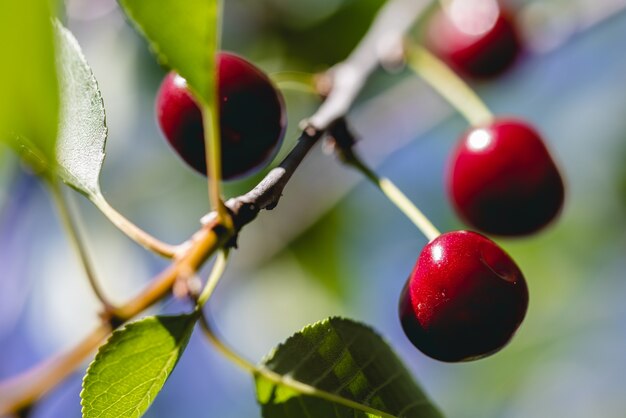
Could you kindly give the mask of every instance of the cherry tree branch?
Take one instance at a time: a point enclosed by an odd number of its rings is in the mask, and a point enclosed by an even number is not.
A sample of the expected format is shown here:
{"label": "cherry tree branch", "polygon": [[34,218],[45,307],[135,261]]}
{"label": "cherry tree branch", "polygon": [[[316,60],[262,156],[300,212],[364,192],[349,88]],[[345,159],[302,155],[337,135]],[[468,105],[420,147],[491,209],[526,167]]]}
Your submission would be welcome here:
{"label": "cherry tree branch", "polygon": [[403,38],[429,4],[430,0],[390,0],[383,6],[372,25],[359,44],[353,51],[347,59],[331,68],[328,73],[332,87],[327,99],[313,116],[309,118],[308,123],[317,130],[326,130],[334,121],[346,115],[363,87],[367,79],[380,64],[389,64],[403,59]]}
{"label": "cherry tree branch", "polygon": [[326,75],[332,85],[329,94],[316,113],[303,123],[303,131],[296,145],[279,166],[271,170],[260,183],[246,194],[230,199],[225,204],[231,214],[235,230],[225,227],[215,212],[211,212],[202,219],[203,226],[187,241],[178,247],[172,263],[162,272],[154,278],[148,287],[125,304],[102,315],[102,324],[77,345],[19,375],[0,383],[0,415],[14,413],[34,402],[58,384],[82,363],[115,327],[132,318],[170,294],[173,285],[180,278],[193,273],[219,248],[233,244],[233,239],[244,226],[253,220],[261,210],[275,208],[287,183],[311,149],[336,121],[346,115],[369,76],[380,65],[400,57],[402,49],[402,38],[429,3],[429,0],[389,0],[382,8],[368,32],[347,60],[331,68]]}

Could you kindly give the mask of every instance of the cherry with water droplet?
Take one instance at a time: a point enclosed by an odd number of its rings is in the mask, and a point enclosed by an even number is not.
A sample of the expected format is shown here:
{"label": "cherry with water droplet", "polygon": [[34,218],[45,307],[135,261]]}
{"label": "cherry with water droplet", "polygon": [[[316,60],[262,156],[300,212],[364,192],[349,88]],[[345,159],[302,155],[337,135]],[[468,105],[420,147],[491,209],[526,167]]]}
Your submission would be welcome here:
{"label": "cherry with water droplet", "polygon": [[485,357],[501,349],[509,342],[524,318],[528,303],[528,289],[522,273],[514,261],[496,243],[477,233],[466,231],[455,231],[442,234],[424,247],[401,295],[399,310],[402,327],[409,340],[423,353],[435,359],[448,362],[468,361]]}

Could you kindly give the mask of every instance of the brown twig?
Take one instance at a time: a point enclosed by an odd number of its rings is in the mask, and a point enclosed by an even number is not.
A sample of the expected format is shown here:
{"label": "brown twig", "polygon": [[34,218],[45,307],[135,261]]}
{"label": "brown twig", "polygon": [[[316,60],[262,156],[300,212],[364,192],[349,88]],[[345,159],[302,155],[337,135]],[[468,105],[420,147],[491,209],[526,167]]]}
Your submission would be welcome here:
{"label": "brown twig", "polygon": [[103,322],[79,343],[67,351],[50,358],[22,374],[0,383],[0,415],[15,413],[28,406],[38,399],[45,393],[68,377],[110,333],[111,328],[108,322]]}
{"label": "brown twig", "polygon": [[[123,305],[102,315],[102,323],[99,327],[76,346],[63,353],[49,359],[22,374],[0,383],[0,416],[13,413],[32,403],[49,391],[75,370],[115,327],[132,318],[168,295],[177,279],[188,272],[194,272],[219,248],[226,245],[233,237],[232,232],[222,226],[215,217],[204,221],[203,227],[190,238],[180,249],[171,265],[153,279],[149,286],[136,296]],[[278,202],[285,186],[303,159],[323,133],[315,130],[305,129],[295,147],[278,167],[274,169],[251,191],[227,202],[235,227],[234,233],[240,232],[241,228],[254,219],[260,210],[273,208]]]}

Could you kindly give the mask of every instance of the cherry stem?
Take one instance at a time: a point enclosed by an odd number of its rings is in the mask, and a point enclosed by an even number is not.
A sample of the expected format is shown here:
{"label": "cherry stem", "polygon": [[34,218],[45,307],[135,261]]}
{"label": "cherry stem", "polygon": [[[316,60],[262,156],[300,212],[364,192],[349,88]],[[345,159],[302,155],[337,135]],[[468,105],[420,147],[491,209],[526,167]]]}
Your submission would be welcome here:
{"label": "cherry stem", "polygon": [[199,296],[197,300],[197,306],[202,307],[209,300],[221,278],[224,272],[227,265],[228,258],[229,252],[228,248],[223,248],[218,254],[215,261],[204,288]]}
{"label": "cherry stem", "polygon": [[104,306],[105,312],[110,312],[115,309],[114,305],[110,303],[108,299],[101,288],[91,261],[87,251],[86,246],[81,237],[79,231],[75,216],[72,214],[65,196],[57,179],[49,182],[52,196],[58,211],[59,216],[70,240],[72,246],[78,255],[83,268],[92,289],[96,296]]}
{"label": "cherry stem", "polygon": [[317,95],[317,91],[315,84],[314,74],[296,71],[280,71],[282,72],[277,72],[270,75],[271,80],[281,89],[289,89]]}
{"label": "cherry stem", "polygon": [[209,322],[204,311],[200,310],[200,324],[204,334],[207,339],[217,351],[234,364],[241,368],[243,370],[253,375],[257,374],[257,367],[251,362],[241,356],[232,349],[218,337]]}
{"label": "cherry stem", "polygon": [[200,100],[202,113],[205,149],[205,156],[207,168],[209,195],[211,209],[215,210],[224,227],[228,230],[233,230],[232,220],[222,200],[221,191],[222,170],[221,135],[219,110],[220,108],[220,102],[218,86],[218,71],[215,51],[219,48],[221,41],[221,23],[223,8],[223,2],[219,0],[215,4],[216,9],[215,28],[216,34],[213,45],[208,45],[210,51],[214,54],[207,69],[212,75],[209,83],[210,87],[208,93],[208,103]]}
{"label": "cherry stem", "polygon": [[479,96],[453,71],[443,62],[425,48],[417,44],[413,44],[408,47],[407,56],[407,64],[413,71],[424,79],[428,83],[455,108],[458,110],[471,125],[476,126],[487,124],[493,119],[493,115]]}
{"label": "cherry stem", "polygon": [[381,190],[384,195],[402,212],[410,219],[426,237],[430,242],[438,237],[441,233],[419,209],[415,204],[411,202],[403,192],[390,180],[384,177],[380,177],[361,160],[354,152],[350,151],[349,153],[345,153],[345,162],[358,170]]}
{"label": "cherry stem", "polygon": [[202,111],[206,154],[209,194],[211,208],[216,211],[218,218],[228,224],[229,215],[222,201],[221,194],[221,150],[219,121],[217,113],[217,109],[218,103],[217,94],[214,94],[215,98],[211,106],[202,105]]}
{"label": "cherry stem", "polygon": [[133,223],[121,214],[114,208],[107,201],[101,194],[89,197],[93,204],[120,230],[131,239],[145,248],[165,258],[171,259],[175,256],[180,246],[176,246],[165,243],[154,237]]}

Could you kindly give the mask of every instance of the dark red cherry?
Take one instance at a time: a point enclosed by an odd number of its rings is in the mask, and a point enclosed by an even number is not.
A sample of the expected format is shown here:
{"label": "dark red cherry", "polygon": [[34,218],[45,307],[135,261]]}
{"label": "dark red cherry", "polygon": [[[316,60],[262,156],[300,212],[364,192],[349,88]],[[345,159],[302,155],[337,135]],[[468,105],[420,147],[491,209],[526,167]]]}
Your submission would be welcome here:
{"label": "dark red cherry", "polygon": [[446,10],[439,11],[433,18],[427,30],[427,42],[432,51],[461,74],[475,78],[488,78],[497,76],[509,68],[520,54],[521,44],[517,29],[512,18],[506,12],[501,10],[496,0],[454,0]]}
{"label": "dark red cherry", "polygon": [[457,212],[465,222],[477,229],[490,234],[514,236],[533,233],[546,225],[558,215],[562,207],[564,198],[564,185],[558,169],[539,134],[524,122],[504,119],[495,121],[485,126],[472,128],[463,135],[449,162],[447,183],[450,197]]}
{"label": "dark red cherry", "polygon": [[437,360],[452,362],[475,360],[489,355],[499,350],[509,342],[525,316],[528,303],[528,292],[525,280],[518,266],[496,243],[477,233],[465,231],[455,231],[442,234],[424,247],[401,295],[399,310],[402,326],[409,340],[423,353]]}
{"label": "dark red cherry", "polygon": [[[278,151],[284,135],[286,124],[283,98],[267,76],[249,62],[233,54],[222,52],[217,55],[219,108],[221,129],[222,165],[222,175],[224,179],[233,179],[257,170],[268,164]],[[206,175],[206,163],[201,110],[188,90],[186,80],[171,71],[165,78],[158,93],[156,104],[157,119],[169,143],[186,162],[197,171]]]}

